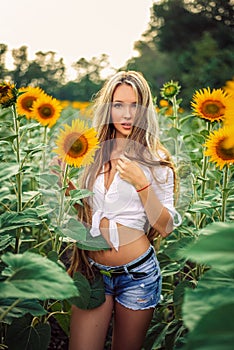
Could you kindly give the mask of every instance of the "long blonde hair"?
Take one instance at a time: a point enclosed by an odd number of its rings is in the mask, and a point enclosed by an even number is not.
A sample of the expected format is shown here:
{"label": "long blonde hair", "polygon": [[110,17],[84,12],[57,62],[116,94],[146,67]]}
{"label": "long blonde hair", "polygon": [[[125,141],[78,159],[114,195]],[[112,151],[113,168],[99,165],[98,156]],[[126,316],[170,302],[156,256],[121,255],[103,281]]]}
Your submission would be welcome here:
{"label": "long blonde hair", "polygon": [[[111,166],[110,163],[113,140],[115,136],[115,129],[111,117],[111,106],[114,93],[117,87],[123,84],[130,85],[135,93],[137,100],[137,106],[138,106],[131,133],[128,138],[129,142],[126,143],[125,155],[130,159],[134,159],[141,163],[146,164],[150,167],[157,165],[161,165],[168,166],[174,170],[170,155],[166,148],[160,143],[159,134],[158,120],[149,85],[141,73],[134,71],[119,71],[105,83],[97,95],[93,107],[93,126],[97,131],[100,147],[97,151],[95,157],[95,161],[85,169],[80,184],[81,188],[88,188],[92,190],[94,182],[98,175],[102,170],[104,164],[109,163],[109,170]],[[80,267],[82,262],[88,266],[86,252],[75,248],[70,269],[71,274]],[[78,212],[78,216],[81,221],[90,225],[91,223],[91,209],[87,201],[85,201]],[[148,233],[150,241],[158,234],[152,227]]]}

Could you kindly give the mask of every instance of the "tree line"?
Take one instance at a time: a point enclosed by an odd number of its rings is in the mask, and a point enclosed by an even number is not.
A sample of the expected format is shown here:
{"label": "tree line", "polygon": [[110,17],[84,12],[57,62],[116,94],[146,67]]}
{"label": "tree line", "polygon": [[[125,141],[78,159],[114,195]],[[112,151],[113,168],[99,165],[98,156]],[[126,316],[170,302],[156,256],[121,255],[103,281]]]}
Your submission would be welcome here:
{"label": "tree line", "polygon": [[[182,86],[182,98],[188,103],[194,91],[203,87],[218,88],[222,87],[226,81],[233,78],[234,57],[233,53],[234,39],[234,0],[163,0],[153,4],[151,8],[151,19],[146,30],[139,41],[135,42],[134,47],[138,54],[127,61],[121,69],[132,69],[141,71],[149,82],[155,95],[159,95],[159,91],[163,83],[170,80],[179,81]],[[6,68],[6,55],[8,51],[7,45],[2,43],[0,47],[0,79],[8,78],[17,83],[17,87],[32,85],[39,86],[49,94],[61,100],[73,100],[85,101],[90,100],[95,93],[99,90],[103,83],[102,73],[104,69],[111,67],[106,53],[88,60],[81,58],[73,64],[77,76],[71,81],[66,81],[66,67],[62,58],[56,59],[56,53],[52,51],[44,52],[40,51],[36,53],[34,60],[29,60],[26,46],[11,50],[14,67],[11,71]]]}

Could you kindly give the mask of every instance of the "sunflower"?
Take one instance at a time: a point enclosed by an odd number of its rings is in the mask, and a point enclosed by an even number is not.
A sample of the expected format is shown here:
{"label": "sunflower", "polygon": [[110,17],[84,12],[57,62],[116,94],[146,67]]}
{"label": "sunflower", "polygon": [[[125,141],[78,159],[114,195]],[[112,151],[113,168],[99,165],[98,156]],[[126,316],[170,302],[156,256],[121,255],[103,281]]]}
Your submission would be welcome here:
{"label": "sunflower", "polygon": [[168,101],[164,99],[161,99],[159,102],[160,107],[165,108],[163,107],[168,107],[169,105]]}
{"label": "sunflower", "polygon": [[231,80],[226,81],[226,83],[224,87],[223,86],[224,92],[225,90],[228,94],[232,95],[233,98],[234,96],[234,78]]}
{"label": "sunflower", "polygon": [[17,100],[17,106],[16,104],[17,109],[17,113],[20,115],[25,115],[27,119],[35,118],[33,114],[32,109],[33,104],[40,96],[45,95],[45,94],[41,88],[37,87],[33,87],[27,86],[29,87],[23,87],[19,89],[19,96]]}
{"label": "sunflower", "polygon": [[6,108],[11,106],[16,102],[17,98],[17,90],[14,85],[8,82],[4,82],[0,83],[0,106],[1,104],[2,108]]}
{"label": "sunflower", "polygon": [[54,150],[59,156],[63,161],[69,165],[77,167],[88,165],[92,163],[95,152],[98,147],[98,143],[97,134],[94,128],[88,128],[84,121],[78,120],[73,120],[71,126],[67,125],[68,124],[64,125],[64,130],[61,130],[59,135],[56,141],[57,148]]}
{"label": "sunflower", "polygon": [[176,96],[180,91],[181,87],[178,83],[171,80],[171,81],[164,84],[160,92],[162,97],[166,99],[170,99]]}
{"label": "sunflower", "polygon": [[234,111],[234,101],[229,94],[221,89],[212,89],[212,93],[209,87],[202,90],[196,91],[193,96],[193,100],[191,103],[192,109],[193,107],[194,112],[193,114],[212,122],[222,120],[228,119],[233,117]]}
{"label": "sunflower", "polygon": [[205,154],[206,155],[212,157],[210,158],[211,162],[217,163],[217,165],[221,170],[226,164],[228,165],[232,164],[234,161],[234,141],[233,137],[234,131],[234,127],[230,128],[226,127],[223,127],[211,133],[208,139],[205,144],[206,149]]}
{"label": "sunflower", "polygon": [[32,112],[34,115],[36,120],[42,124],[44,126],[52,127],[56,122],[60,116],[61,111],[62,107],[58,100],[55,99],[48,95],[44,94],[34,102],[32,108]]}

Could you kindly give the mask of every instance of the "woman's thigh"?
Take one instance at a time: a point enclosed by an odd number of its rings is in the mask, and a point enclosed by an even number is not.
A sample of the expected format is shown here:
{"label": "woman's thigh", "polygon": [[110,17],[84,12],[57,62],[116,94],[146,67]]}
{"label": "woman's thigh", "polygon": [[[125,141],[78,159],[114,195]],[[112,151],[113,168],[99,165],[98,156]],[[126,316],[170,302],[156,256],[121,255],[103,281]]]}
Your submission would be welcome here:
{"label": "woman's thigh", "polygon": [[96,308],[88,310],[83,310],[73,306],[72,310],[70,328],[70,333],[69,350],[103,350],[104,348],[105,341],[108,328],[111,319],[113,307],[113,300],[112,296],[106,296],[106,301],[100,306]]}
{"label": "woman's thigh", "polygon": [[114,326],[113,331],[112,350],[140,350],[144,341],[145,337],[147,331],[153,315],[154,308],[145,309],[143,310],[131,310],[116,302],[115,307]]}

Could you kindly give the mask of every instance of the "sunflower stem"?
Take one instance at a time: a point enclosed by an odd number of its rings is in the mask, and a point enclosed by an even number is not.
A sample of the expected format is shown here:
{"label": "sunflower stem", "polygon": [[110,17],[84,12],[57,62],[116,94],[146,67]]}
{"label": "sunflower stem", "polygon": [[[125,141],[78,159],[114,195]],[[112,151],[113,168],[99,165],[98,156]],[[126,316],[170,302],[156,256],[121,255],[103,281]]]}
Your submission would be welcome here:
{"label": "sunflower stem", "polygon": [[[174,119],[174,127],[179,133],[179,125],[178,112],[178,108],[176,96],[173,96],[171,99],[173,111]],[[178,137],[176,137],[175,140],[175,151],[176,161],[178,161],[179,149]]]}
{"label": "sunflower stem", "polygon": [[[17,211],[18,213],[22,211],[22,172],[21,166],[22,168],[20,153],[20,139],[19,126],[19,122],[15,104],[12,105],[12,110],[14,126],[14,130],[16,137],[16,158],[18,166],[19,167],[18,172],[16,175],[16,186],[17,206]],[[16,231],[15,252],[16,253],[20,252],[19,251],[20,244],[21,228],[17,228]]]}
{"label": "sunflower stem", "polygon": [[[60,201],[58,219],[58,227],[61,227],[63,222],[64,214],[64,209],[65,197],[67,185],[68,166],[68,164],[65,165],[65,166],[63,178],[62,182],[62,186],[60,194]],[[60,234],[56,233],[55,242],[55,247],[58,254],[60,249],[59,239],[59,235]]]}
{"label": "sunflower stem", "polygon": [[44,146],[42,154],[42,171],[46,170],[45,169],[45,165],[46,153],[47,137],[48,134],[47,133],[48,127],[46,126],[44,127],[43,142]]}
{"label": "sunflower stem", "polygon": [[222,202],[221,217],[221,221],[224,222],[226,218],[226,207],[228,195],[227,182],[228,184],[228,172],[229,168],[227,164],[226,164],[224,168],[223,175],[222,192]]}
{"label": "sunflower stem", "polygon": [[[206,178],[206,174],[208,167],[208,156],[204,155],[203,157],[202,172],[202,178],[201,195],[202,200],[203,198],[205,193],[206,183],[207,182]],[[209,133],[211,128],[211,124],[209,121],[207,124],[207,129]]]}

